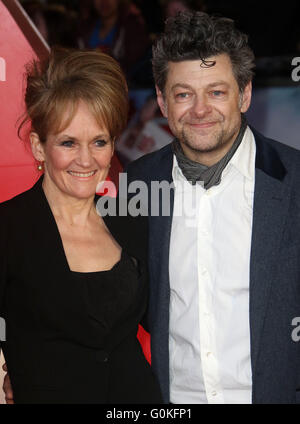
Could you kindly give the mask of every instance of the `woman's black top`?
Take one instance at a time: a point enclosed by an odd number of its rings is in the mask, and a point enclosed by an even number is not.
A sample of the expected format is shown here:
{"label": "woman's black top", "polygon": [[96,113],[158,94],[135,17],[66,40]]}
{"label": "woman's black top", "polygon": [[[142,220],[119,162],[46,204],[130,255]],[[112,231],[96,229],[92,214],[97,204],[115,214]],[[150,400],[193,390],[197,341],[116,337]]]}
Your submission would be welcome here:
{"label": "woman's black top", "polygon": [[115,264],[111,270],[87,273],[73,272],[69,268],[57,226],[39,180],[32,189],[0,205],[0,314],[6,321],[6,341],[1,343],[12,384],[15,403],[161,403],[159,388],[150,366],[146,360],[136,336],[138,325],[145,312],[147,301],[147,275],[141,229],[129,218],[110,217],[105,219],[106,224],[123,249],[120,261]]}

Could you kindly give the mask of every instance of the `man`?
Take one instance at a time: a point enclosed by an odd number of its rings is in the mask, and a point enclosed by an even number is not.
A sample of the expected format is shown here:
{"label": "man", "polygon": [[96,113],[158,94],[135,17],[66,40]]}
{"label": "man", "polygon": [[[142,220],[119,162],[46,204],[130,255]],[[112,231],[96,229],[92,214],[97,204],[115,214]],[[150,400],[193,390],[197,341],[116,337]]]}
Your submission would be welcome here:
{"label": "man", "polygon": [[[254,59],[245,35],[240,33],[229,19],[212,17],[200,12],[186,12],[167,20],[165,32],[158,40],[153,50],[153,68],[159,106],[176,138],[171,144],[132,163],[128,168],[128,183],[140,179],[150,187],[153,181],[173,183],[175,188],[171,193],[171,214],[162,214],[163,204],[159,216],[149,215],[149,253],[150,289],[149,322],[151,337],[152,365],[159,379],[165,402],[179,403],[300,403],[300,365],[299,346],[292,335],[294,318],[300,315],[300,193],[300,153],[282,144],[265,138],[247,125],[244,115],[250,104]],[[194,198],[194,215],[190,214],[191,206]]]}
{"label": "man", "polygon": [[165,199],[163,195],[158,214],[151,214],[153,203],[149,202],[149,264],[150,280],[149,329],[151,333],[152,365],[159,380],[165,403],[300,403],[300,366],[299,345],[293,335],[297,329],[292,325],[300,314],[300,193],[300,153],[280,143],[267,139],[248,127],[244,115],[250,104],[254,57],[247,44],[247,38],[235,28],[232,21],[224,18],[214,18],[200,12],[188,13],[167,20],[165,33],[158,40],[153,52],[153,66],[159,105],[175,137],[172,144],[129,165],[128,170],[128,183],[141,179],[149,188],[154,181],[172,183],[170,213],[165,213]]}

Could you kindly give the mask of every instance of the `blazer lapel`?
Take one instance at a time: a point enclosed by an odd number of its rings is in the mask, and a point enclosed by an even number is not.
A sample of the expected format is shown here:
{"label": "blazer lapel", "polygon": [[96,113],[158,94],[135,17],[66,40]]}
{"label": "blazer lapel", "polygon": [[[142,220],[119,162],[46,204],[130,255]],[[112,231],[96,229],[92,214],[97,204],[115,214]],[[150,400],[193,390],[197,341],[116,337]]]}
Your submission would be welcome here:
{"label": "blazer lapel", "polygon": [[[166,188],[172,183],[172,175],[173,157],[171,149],[164,151],[156,169],[160,169],[160,173],[156,173],[152,181],[155,180],[159,183],[165,182],[166,185],[165,196],[160,197],[159,201],[155,208],[158,213],[155,215],[149,211],[149,258],[150,270],[152,282],[155,282],[155,292],[152,293],[156,300],[152,303],[159,306],[156,311],[159,315],[162,304],[164,311],[168,313],[169,309],[169,294],[170,290],[169,285],[169,254],[171,227],[172,221],[174,197],[174,190]],[[163,319],[167,327],[162,330],[168,332],[168,319]],[[154,207],[153,196],[149,202],[150,208]]]}
{"label": "blazer lapel", "polygon": [[272,284],[273,274],[275,268],[277,255],[287,214],[290,192],[288,186],[283,182],[286,172],[277,152],[266,142],[259,135],[255,134],[256,144],[256,164],[253,221],[250,266],[250,324],[252,375],[255,376],[256,366],[265,313],[266,313],[269,296],[269,292]]}
{"label": "blazer lapel", "polygon": [[[149,270],[151,283],[150,288],[149,311],[149,324],[151,333],[152,357],[152,365],[159,380],[162,393],[165,402],[169,403],[169,312],[170,294],[169,271],[169,256],[170,240],[174,198],[174,190],[170,189],[169,193],[170,211],[163,214],[163,205],[161,201],[158,208],[159,212],[156,217],[149,213]],[[172,175],[173,157],[171,147],[162,153],[155,169],[161,171],[153,176],[152,181],[172,183]],[[152,200],[149,204],[153,207],[153,198]]]}

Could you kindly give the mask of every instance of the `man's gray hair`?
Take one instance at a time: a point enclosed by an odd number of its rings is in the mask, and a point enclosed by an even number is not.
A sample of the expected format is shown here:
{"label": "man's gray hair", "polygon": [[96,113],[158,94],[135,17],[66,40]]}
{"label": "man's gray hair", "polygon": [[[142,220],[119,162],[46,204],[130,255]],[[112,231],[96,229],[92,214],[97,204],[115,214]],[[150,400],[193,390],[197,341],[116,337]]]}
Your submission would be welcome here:
{"label": "man's gray hair", "polygon": [[252,80],[254,74],[253,70],[254,66],[254,54],[248,44],[248,36],[237,29],[234,24],[233,20],[223,17],[210,16],[203,12],[180,12],[177,16],[167,19],[164,32],[158,38],[153,48],[153,73],[156,84],[163,94],[167,78],[168,66],[168,62],[179,62],[187,60],[202,60],[202,66],[214,66],[215,62],[208,59],[224,53],[228,55],[231,61],[233,72],[239,87],[240,92],[242,93],[247,84]]}

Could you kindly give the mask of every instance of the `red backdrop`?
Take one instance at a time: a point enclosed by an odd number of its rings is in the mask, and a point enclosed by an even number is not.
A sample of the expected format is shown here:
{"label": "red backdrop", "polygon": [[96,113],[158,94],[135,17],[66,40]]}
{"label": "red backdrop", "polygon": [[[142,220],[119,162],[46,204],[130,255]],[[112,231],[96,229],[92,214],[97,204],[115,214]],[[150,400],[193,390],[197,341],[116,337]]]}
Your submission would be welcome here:
{"label": "red backdrop", "polygon": [[22,11],[22,9],[16,1],[0,1],[0,56],[5,64],[4,78],[0,82],[0,122],[1,134],[0,141],[1,145],[0,166],[0,201],[5,200],[31,187],[36,180],[38,176],[32,156],[26,148],[25,144],[18,138],[16,128],[18,118],[23,114],[23,104],[22,100],[24,65],[34,57],[39,57],[48,54],[48,48],[46,44],[34,29]]}

